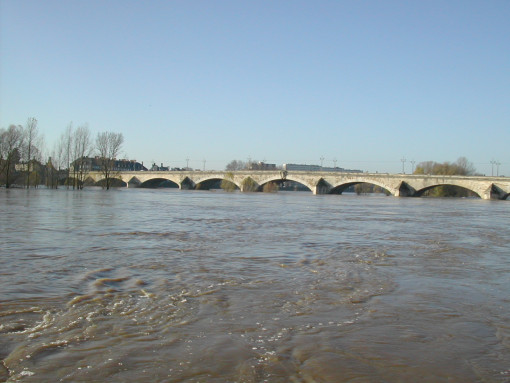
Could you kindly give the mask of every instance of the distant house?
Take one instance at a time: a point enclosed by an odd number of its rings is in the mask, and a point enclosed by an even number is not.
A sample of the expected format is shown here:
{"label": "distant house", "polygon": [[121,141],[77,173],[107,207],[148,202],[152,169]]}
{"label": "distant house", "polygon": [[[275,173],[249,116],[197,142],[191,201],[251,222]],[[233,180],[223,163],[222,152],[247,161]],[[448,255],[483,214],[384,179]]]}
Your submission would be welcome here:
{"label": "distant house", "polygon": [[[96,156],[95,158],[90,157],[83,157],[74,161],[71,165],[71,168],[79,172],[81,166],[82,171],[88,172],[93,171],[101,171],[101,158]],[[114,162],[113,171],[146,171],[147,169],[143,164],[138,162],[135,160],[131,160],[123,159],[119,160],[115,159]]]}
{"label": "distant house", "polygon": [[34,160],[30,160],[27,164],[26,162],[20,163],[16,163],[15,166],[15,170],[25,172],[30,169],[30,171],[40,171],[40,169],[42,169],[44,165],[39,162],[40,161]]}
{"label": "distant house", "polygon": [[152,171],[169,171],[169,167],[168,166],[164,167],[162,162],[161,165],[162,166],[157,166],[154,162],[150,169]]}
{"label": "distant house", "polygon": [[276,170],[276,164],[270,164],[263,162],[250,162],[248,166],[248,170]]}

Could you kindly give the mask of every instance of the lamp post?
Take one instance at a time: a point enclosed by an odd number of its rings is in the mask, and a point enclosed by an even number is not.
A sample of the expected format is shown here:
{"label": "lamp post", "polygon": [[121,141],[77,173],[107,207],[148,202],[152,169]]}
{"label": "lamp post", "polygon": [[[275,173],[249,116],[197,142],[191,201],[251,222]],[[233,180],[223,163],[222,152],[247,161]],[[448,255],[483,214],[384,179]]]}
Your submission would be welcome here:
{"label": "lamp post", "polygon": [[491,176],[494,176],[494,166],[496,163],[496,161],[495,160],[491,160],[490,162],[492,166],[491,167]]}
{"label": "lamp post", "polygon": [[405,174],[405,169],[404,165],[406,161],[406,159],[404,156],[401,160],[402,164],[402,173]]}

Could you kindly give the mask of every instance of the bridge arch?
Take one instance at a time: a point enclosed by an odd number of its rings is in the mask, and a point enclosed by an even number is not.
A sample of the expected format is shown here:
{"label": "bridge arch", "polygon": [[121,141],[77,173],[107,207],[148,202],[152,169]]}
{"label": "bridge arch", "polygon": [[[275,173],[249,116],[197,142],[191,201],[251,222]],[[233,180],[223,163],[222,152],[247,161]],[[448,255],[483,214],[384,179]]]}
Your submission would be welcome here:
{"label": "bridge arch", "polygon": [[[113,177],[111,177],[110,180],[110,187],[126,187],[128,186],[127,182],[126,182],[119,178]],[[106,187],[105,186],[106,182],[106,178],[101,178],[96,181],[94,186]]]}
{"label": "bridge arch", "polygon": [[158,188],[163,187],[176,188],[180,188],[180,185],[178,184],[174,181],[170,179],[163,177],[156,177],[145,180],[145,181],[140,183],[138,187],[145,188]]}
{"label": "bridge arch", "polygon": [[342,194],[344,191],[353,186],[363,184],[372,185],[381,188],[385,194],[391,194],[395,195],[396,193],[395,189],[381,182],[374,180],[358,179],[356,180],[351,180],[348,182],[343,182],[332,187],[328,194]]}
{"label": "bridge arch", "polygon": [[232,184],[232,187],[226,188],[229,190],[242,190],[238,183],[231,179],[219,177],[210,177],[212,178],[207,178],[195,183],[194,189],[197,190],[223,189],[225,186],[225,182]]}
{"label": "bridge arch", "polygon": [[453,182],[449,183],[441,183],[430,185],[424,188],[415,191],[415,196],[420,197],[426,195],[427,193],[436,189],[438,190],[444,188],[443,192],[446,196],[455,197],[464,197],[469,196],[469,194],[475,195],[476,197],[480,198],[482,197],[479,192],[470,188],[465,185],[460,185]]}
{"label": "bridge arch", "polygon": [[258,181],[259,187],[258,186],[258,191],[262,191],[264,187],[264,185],[266,185],[270,183],[274,183],[281,184],[286,182],[287,181],[291,181],[301,185],[305,187],[313,193],[314,187],[316,185],[312,185],[308,182],[307,181],[295,176],[291,175],[286,175],[284,178],[275,176],[263,178]]}
{"label": "bridge arch", "polygon": [[223,181],[231,182],[237,189],[242,190],[241,184],[234,176],[233,178],[225,176],[220,176],[211,176],[199,177],[194,180],[194,188],[198,190],[209,190],[210,188],[214,188],[215,184],[219,184]]}

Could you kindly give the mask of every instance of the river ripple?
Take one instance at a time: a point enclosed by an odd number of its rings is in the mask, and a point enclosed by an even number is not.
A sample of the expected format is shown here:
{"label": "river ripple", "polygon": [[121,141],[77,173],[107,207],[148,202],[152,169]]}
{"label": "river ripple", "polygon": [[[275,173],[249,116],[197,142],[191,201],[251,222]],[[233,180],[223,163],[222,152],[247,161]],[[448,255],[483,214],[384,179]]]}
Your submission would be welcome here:
{"label": "river ripple", "polygon": [[313,196],[309,193],[235,193],[137,189],[101,190],[88,189],[78,192],[62,190],[0,190],[0,360],[0,381],[239,382],[510,382],[510,202],[488,201],[472,199],[425,199],[367,196]]}

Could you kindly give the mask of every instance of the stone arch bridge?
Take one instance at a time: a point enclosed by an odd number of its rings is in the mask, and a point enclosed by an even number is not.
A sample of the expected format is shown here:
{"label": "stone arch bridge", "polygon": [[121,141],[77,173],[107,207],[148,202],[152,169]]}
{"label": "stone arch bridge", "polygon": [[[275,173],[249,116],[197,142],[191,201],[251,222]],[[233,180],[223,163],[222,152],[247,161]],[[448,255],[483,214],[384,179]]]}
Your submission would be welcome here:
{"label": "stone arch bridge", "polygon": [[[307,172],[303,171],[236,171],[232,172],[222,171],[126,171],[115,173],[114,177],[126,184],[127,187],[138,187],[157,180],[174,182],[179,189],[196,189],[205,188],[212,182],[220,180],[227,180],[232,182],[242,191],[261,190],[264,184],[271,182],[279,182],[292,181],[302,184],[311,190],[313,194],[338,194],[354,184],[367,183],[379,186],[385,189],[394,196],[420,196],[427,190],[438,186],[449,185],[465,188],[475,193],[483,199],[507,199],[510,193],[510,177],[461,176],[431,175],[417,175],[374,173]],[[89,172],[87,181],[97,183],[104,179],[104,175],[100,172]]]}

